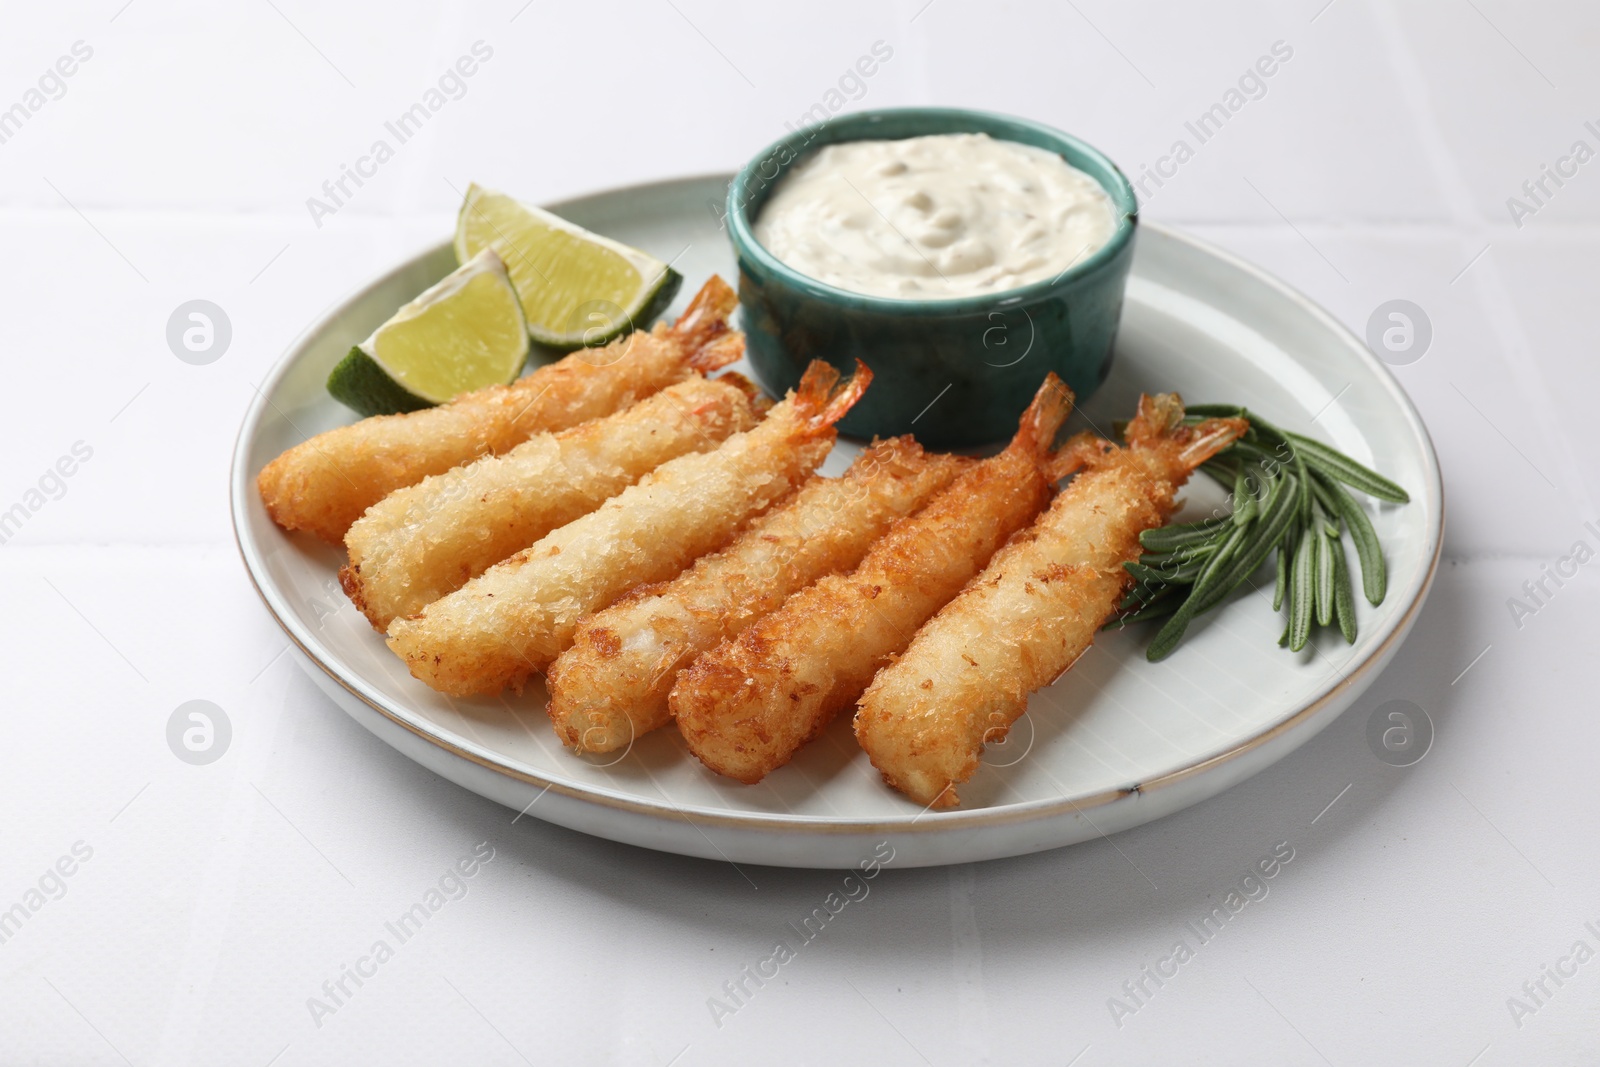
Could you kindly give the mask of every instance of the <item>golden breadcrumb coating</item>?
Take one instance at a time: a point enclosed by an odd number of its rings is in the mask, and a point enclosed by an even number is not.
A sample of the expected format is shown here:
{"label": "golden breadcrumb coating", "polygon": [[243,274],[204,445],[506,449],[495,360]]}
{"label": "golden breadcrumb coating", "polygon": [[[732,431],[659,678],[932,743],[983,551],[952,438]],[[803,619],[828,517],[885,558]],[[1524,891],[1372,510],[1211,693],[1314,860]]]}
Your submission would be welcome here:
{"label": "golden breadcrumb coating", "polygon": [[615,412],[695,372],[711,372],[742,356],[742,335],[730,333],[727,321],[738,299],[722,279],[712,276],[677,323],[630,334],[601,348],[580,350],[509,383],[472,391],[440,406],[407,413],[372,417],[321,433],[285,451],[259,472],[257,487],[270,518],[285,529],[307,531],[331,543],[340,543],[350,527],[367,509],[392,492],[487,454],[503,453],[538,432],[563,429]]}
{"label": "golden breadcrumb coating", "polygon": [[887,783],[928,807],[950,807],[960,802],[955,787],[975,773],[984,744],[1001,741],[1026,709],[1029,693],[1054,681],[1090,646],[1132,579],[1122,565],[1140,557],[1139,534],[1168,520],[1175,509],[1174,496],[1192,470],[1243,432],[1241,420],[1214,420],[1194,428],[1181,427],[1182,408],[1175,396],[1142,399],[1139,414],[1129,428],[1130,447],[1073,448],[1089,462],[1039,519],[998,552],[980,576],[922,627],[903,655],[878,673],[860,700],[855,720],[855,735]]}
{"label": "golden breadcrumb coating", "polygon": [[490,693],[519,686],[568,647],[580,618],[613,602],[632,587],[673,577],[697,558],[728,543],[750,519],[795,489],[823,462],[837,436],[832,426],[853,404],[872,377],[863,366],[837,395],[838,372],[818,361],[810,366],[796,394],[778,404],[756,428],[726,439],[715,451],[682,456],[665,464],[596,510],[558,529],[415,615],[392,621],[387,643],[419,679],[450,696]]}
{"label": "golden breadcrumb coating", "polygon": [[709,381],[696,374],[624,410],[558,433],[540,433],[500,455],[485,457],[394,492],[370,508],[345,534],[350,563],[339,572],[344,591],[380,632],[396,617],[415,613],[555,529],[591,511],[664,462],[690,452],[708,451],[732,434],[750,429],[757,420],[747,385],[741,379]]}
{"label": "golden breadcrumb coating", "polygon": [[1018,434],[1006,450],[969,468],[922,510],[895,523],[851,574],[829,576],[789,598],[780,609],[701,657],[680,674],[668,702],[690,750],[712,770],[751,784],[785,763],[840,711],[854,704],[876,671],[907,646],[917,628],[980,570],[1009,535],[1032,520],[1052,497],[1052,479],[1043,472],[1052,440],[1071,407],[1071,393],[1052,374],[1024,415]]}
{"label": "golden breadcrumb coating", "polygon": [[812,477],[795,495],[763,516],[723,551],[703,557],[672,582],[640,588],[580,623],[573,644],[549,668],[550,718],[563,742],[578,751],[610,752],[671,721],[667,698],[678,672],[695,657],[776,609],[789,595],[826,574],[853,569],[892,521],[911,512],[944,487],[970,462],[955,456],[925,453],[909,435],[874,444],[839,478]]}

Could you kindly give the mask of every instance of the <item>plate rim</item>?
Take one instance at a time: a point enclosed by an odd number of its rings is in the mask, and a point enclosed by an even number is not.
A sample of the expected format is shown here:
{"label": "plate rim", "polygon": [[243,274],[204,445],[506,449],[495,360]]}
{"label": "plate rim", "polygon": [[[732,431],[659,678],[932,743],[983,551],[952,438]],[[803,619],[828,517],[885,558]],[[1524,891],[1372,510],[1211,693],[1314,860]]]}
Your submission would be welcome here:
{"label": "plate rim", "polygon": [[[244,466],[249,447],[270,404],[269,395],[303,355],[306,340],[328,328],[354,304],[452,243],[447,239],[431,244],[331,303],[291,340],[255,390],[237,433],[229,467],[230,516],[234,540],[248,578],[269,614],[300,653],[354,698],[393,723],[443,751],[511,779],[585,803],[651,819],[692,817],[697,824],[735,830],[810,835],[881,833],[936,834],[1076,815],[1129,797],[1157,792],[1239,759],[1301,726],[1378,666],[1405,640],[1433,585],[1442,556],[1445,509],[1441,467],[1425,421],[1393,372],[1325,308],[1285,281],[1209,241],[1146,219],[1143,227],[1226,264],[1278,292],[1355,350],[1403,413],[1424,459],[1423,499],[1434,504],[1436,520],[1427,531],[1429,559],[1404,610],[1394,620],[1387,635],[1346,674],[1324,692],[1263,729],[1202,758],[1144,780],[1091,793],[985,807],[883,817],[813,816],[768,812],[731,812],[725,809],[651,801],[539,774],[472,740],[441,729],[401,705],[391,710],[380,694],[361,691],[365,681],[353,670],[355,684],[303,641],[296,622],[275,603],[283,594],[266,588],[267,577],[258,557],[264,554],[247,530],[255,476]],[[653,191],[667,186],[730,181],[731,173],[711,172],[617,186],[543,204],[553,212],[598,198]]]}

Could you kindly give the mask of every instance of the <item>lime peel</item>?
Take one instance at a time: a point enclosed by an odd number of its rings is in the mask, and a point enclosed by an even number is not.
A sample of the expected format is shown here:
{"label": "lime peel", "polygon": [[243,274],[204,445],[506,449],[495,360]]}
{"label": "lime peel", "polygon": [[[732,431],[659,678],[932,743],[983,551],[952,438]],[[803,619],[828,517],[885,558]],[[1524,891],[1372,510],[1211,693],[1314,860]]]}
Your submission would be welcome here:
{"label": "lime peel", "polygon": [[473,184],[468,190],[458,217],[454,244],[458,259],[463,262],[487,247],[498,252],[520,297],[531,337],[542,346],[560,351],[604,344],[638,327],[646,326],[667,307],[681,286],[682,276],[667,264],[649,254],[587,230],[559,216]]}
{"label": "lime peel", "polygon": [[364,341],[354,347],[329,374],[328,390],[336,399],[366,416],[415,410],[445,402],[465,392],[514,380],[521,373],[530,345],[520,300],[502,261],[487,248],[400,309]]}

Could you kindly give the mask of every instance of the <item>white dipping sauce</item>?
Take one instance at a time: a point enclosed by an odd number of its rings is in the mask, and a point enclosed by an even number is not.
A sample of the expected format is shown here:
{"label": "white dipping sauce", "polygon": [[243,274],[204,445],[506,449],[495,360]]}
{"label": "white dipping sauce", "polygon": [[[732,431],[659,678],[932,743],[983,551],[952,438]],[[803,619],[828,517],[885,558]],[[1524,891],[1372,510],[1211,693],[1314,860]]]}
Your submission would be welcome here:
{"label": "white dipping sauce", "polygon": [[892,140],[868,140],[828,145],[786,175],[765,205],[753,229],[759,242],[787,266],[829,285],[867,295],[921,299],[951,298],[1001,292],[1054,277],[1106,244],[1118,227],[1110,197],[1095,180],[1046,149],[965,133]]}

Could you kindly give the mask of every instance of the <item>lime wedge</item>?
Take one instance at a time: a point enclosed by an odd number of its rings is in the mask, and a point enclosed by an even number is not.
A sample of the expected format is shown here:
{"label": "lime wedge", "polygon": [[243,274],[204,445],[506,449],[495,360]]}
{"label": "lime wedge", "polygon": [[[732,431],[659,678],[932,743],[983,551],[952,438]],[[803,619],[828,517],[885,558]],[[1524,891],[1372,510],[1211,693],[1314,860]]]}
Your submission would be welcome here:
{"label": "lime wedge", "polygon": [[326,387],[336,399],[364,415],[397,413],[444,403],[465,392],[512,381],[519,375],[529,352],[529,338],[518,295],[503,263],[492,250],[485,249],[405,306],[347,355],[331,372]]}
{"label": "lime wedge", "polygon": [[638,327],[645,327],[666,308],[682,283],[681,275],[651,255],[590,232],[544,210],[521,203],[508,196],[471,185],[458,216],[454,245],[459,261],[464,262],[486,247],[500,255],[519,294],[531,337],[542,345],[562,351],[603,344]]}

